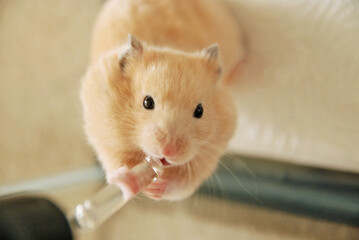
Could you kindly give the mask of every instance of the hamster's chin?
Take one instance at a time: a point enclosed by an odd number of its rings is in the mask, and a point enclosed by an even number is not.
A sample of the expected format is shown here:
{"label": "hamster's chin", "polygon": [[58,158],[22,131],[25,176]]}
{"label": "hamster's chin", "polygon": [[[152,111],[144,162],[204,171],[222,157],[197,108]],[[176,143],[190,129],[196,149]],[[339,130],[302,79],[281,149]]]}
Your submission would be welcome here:
{"label": "hamster's chin", "polygon": [[186,157],[182,156],[175,156],[170,158],[166,157],[163,157],[163,159],[165,159],[170,165],[177,166],[183,165],[191,161],[192,157],[184,156]]}

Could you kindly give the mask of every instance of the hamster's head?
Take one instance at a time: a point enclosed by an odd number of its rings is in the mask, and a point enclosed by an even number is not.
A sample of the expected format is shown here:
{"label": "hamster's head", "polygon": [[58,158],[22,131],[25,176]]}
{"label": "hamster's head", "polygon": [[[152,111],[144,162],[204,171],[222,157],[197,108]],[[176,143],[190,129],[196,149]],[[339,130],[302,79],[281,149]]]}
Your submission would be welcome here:
{"label": "hamster's head", "polygon": [[181,165],[190,161],[199,153],[199,149],[210,141],[216,128],[216,106],[214,94],[219,76],[220,68],[218,62],[218,46],[214,45],[200,52],[194,53],[188,53],[166,49],[161,49],[153,47],[144,48],[141,43],[132,37],[130,41],[132,43],[129,51],[120,57],[120,64],[123,72],[133,84],[134,105],[132,110],[138,121],[134,134],[137,138],[138,145],[146,154],[163,159],[166,164]]}
{"label": "hamster's head", "polygon": [[[107,172],[108,173],[123,165],[131,167],[143,160],[144,156],[148,155],[161,159],[164,165],[169,165],[163,176],[171,185],[166,191],[166,199],[180,199],[191,194],[206,177],[215,169],[219,157],[223,152],[226,144],[232,134],[234,119],[232,103],[226,93],[219,91],[220,66],[218,59],[218,45],[213,45],[201,51],[191,53],[141,44],[138,40],[130,36],[128,44],[116,53],[116,60],[112,55],[88,71],[83,83],[82,96],[85,115],[85,128],[88,136]],[[170,189],[174,191],[182,191],[182,194],[170,193]]]}

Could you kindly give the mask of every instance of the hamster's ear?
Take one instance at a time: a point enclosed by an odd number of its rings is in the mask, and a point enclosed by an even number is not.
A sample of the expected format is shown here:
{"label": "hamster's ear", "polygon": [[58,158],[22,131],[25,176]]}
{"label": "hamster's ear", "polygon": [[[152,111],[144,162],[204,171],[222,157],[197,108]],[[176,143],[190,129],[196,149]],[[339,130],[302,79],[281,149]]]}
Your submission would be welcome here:
{"label": "hamster's ear", "polygon": [[219,50],[218,43],[216,43],[212,45],[203,50],[203,51],[205,55],[208,59],[210,61],[217,61],[218,59],[218,54]]}
{"label": "hamster's ear", "polygon": [[219,48],[218,43],[216,43],[212,45],[203,50],[202,51],[204,55],[208,62],[208,64],[209,66],[214,68],[214,71],[217,76],[218,74],[218,78],[221,74],[221,67],[219,61]]}
{"label": "hamster's ear", "polygon": [[126,66],[128,63],[134,60],[138,59],[142,56],[143,52],[143,47],[141,43],[133,36],[130,34],[128,34],[128,48],[123,54],[119,55],[118,60],[119,58],[119,64],[122,71],[125,72]]}

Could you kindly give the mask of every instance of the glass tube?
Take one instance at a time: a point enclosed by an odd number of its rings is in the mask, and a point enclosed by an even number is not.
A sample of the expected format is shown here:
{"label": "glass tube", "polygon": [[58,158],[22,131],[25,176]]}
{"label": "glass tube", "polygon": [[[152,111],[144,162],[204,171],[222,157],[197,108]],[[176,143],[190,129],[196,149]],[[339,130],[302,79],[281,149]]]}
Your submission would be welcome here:
{"label": "glass tube", "polygon": [[144,162],[127,171],[124,172],[119,178],[116,184],[108,185],[103,188],[92,197],[84,201],[83,203],[76,206],[75,211],[70,220],[70,225],[83,229],[93,229],[105,221],[122,207],[143,189],[163,173],[163,166],[160,160],[147,156]]}

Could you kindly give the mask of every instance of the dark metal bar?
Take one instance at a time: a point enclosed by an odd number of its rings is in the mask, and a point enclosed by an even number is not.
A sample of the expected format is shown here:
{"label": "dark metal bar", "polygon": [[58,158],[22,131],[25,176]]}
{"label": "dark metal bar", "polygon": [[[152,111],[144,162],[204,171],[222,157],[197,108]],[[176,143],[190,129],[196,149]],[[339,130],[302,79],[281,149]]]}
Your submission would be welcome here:
{"label": "dark metal bar", "polygon": [[235,201],[243,202],[281,210],[289,212],[351,225],[355,226],[359,226],[359,175],[355,174],[315,168],[306,167],[247,157],[232,156],[223,158],[222,161],[214,176],[207,181],[199,190],[199,193],[214,195]]}

